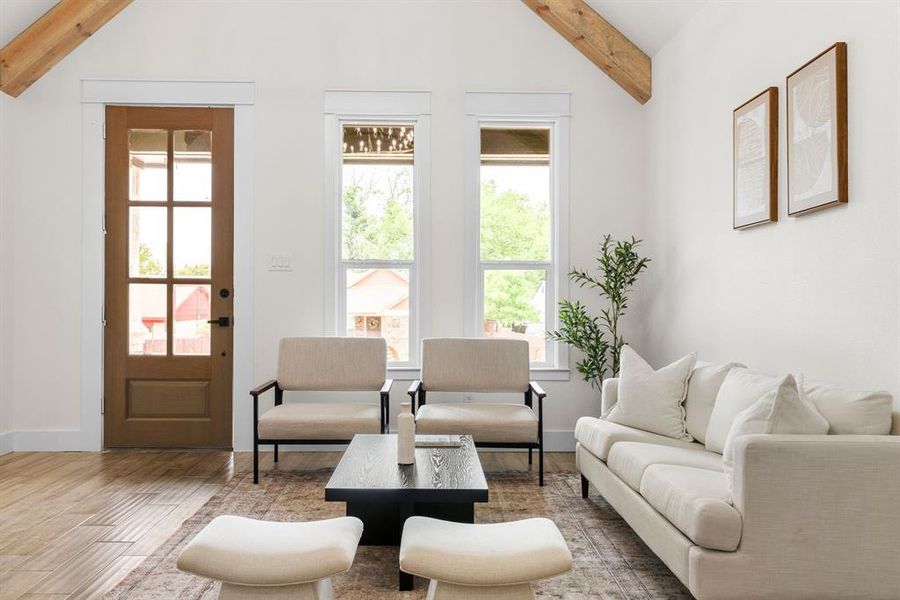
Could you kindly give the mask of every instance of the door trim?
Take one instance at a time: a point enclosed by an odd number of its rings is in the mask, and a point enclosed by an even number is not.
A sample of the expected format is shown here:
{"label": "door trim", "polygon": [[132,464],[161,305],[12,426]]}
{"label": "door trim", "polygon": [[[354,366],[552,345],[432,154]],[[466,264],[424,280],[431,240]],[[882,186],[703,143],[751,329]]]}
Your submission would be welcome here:
{"label": "door trim", "polygon": [[16,431],[14,446],[16,451],[97,451],[103,448],[102,431],[103,358],[104,248],[103,220],[105,197],[105,141],[103,136],[106,104],[124,103],[138,105],[197,106],[232,106],[234,110],[234,286],[237,291],[234,298],[233,444],[236,451],[252,449],[252,416],[247,409],[246,393],[253,385],[254,326],[253,295],[254,250],[253,229],[253,151],[255,82],[249,81],[147,81],[99,79],[82,81],[82,266],[80,372],[80,428],[74,430],[32,431]]}

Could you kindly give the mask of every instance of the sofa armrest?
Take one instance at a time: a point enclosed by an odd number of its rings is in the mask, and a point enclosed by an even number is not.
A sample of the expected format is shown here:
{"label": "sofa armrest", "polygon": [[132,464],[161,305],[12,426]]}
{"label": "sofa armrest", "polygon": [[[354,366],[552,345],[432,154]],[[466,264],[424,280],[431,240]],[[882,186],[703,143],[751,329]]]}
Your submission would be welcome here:
{"label": "sofa armrest", "polygon": [[778,555],[771,558],[791,562],[816,561],[819,568],[847,569],[867,562],[866,571],[875,563],[895,561],[900,529],[900,436],[838,435],[748,435],[738,439],[735,445],[733,485],[733,502],[743,518],[742,548],[763,548]]}
{"label": "sofa armrest", "polygon": [[601,417],[606,417],[617,402],[617,397],[619,378],[608,378],[603,381],[601,387]]}
{"label": "sofa armrest", "polygon": [[900,412],[896,411],[892,411],[892,424],[891,435],[900,436]]}

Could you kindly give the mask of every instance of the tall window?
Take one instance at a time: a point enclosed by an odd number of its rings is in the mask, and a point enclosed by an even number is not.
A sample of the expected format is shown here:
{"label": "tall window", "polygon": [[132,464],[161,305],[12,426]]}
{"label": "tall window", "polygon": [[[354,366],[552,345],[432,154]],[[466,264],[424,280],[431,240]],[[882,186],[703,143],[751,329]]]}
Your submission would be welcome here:
{"label": "tall window", "polygon": [[471,270],[467,280],[467,335],[519,339],[528,341],[532,368],[565,371],[567,359],[565,348],[546,340],[546,331],[557,327],[557,300],[565,294],[567,256],[565,241],[568,159],[568,114],[569,98],[566,94],[488,93],[469,93],[466,99],[470,128],[469,158],[473,169],[469,178],[470,211],[468,239]]}
{"label": "tall window", "polygon": [[550,149],[551,128],[547,125],[515,126],[483,124],[480,131],[479,224],[479,246],[482,292],[482,323],[484,336],[523,339],[529,342],[531,361],[540,365],[549,362],[545,337],[550,296],[546,285],[553,275]]}
{"label": "tall window", "polygon": [[416,140],[414,122],[380,122],[376,123],[342,123],[341,216],[341,271],[343,294],[343,322],[345,335],[386,338],[389,362],[409,364],[411,355],[411,281],[415,275],[414,160]]}
{"label": "tall window", "polygon": [[428,239],[430,92],[350,91],[326,91],[325,96],[326,163],[331,176],[326,177],[326,196],[334,202],[327,222],[325,334],[385,338],[387,346],[389,367],[397,377],[416,376],[420,342],[423,332],[421,307],[426,306],[430,275],[419,266],[428,263],[428,247],[421,242]]}

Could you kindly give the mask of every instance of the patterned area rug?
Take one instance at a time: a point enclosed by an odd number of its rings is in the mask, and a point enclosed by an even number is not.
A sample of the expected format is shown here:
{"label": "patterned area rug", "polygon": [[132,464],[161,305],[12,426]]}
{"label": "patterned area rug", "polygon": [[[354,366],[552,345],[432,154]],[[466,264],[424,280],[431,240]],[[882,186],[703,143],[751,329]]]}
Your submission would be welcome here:
{"label": "patterned area rug", "polygon": [[[557,523],[574,555],[575,569],[563,576],[536,585],[537,598],[608,599],[691,598],[690,594],[603,499],[593,492],[588,501],[580,498],[580,482],[578,474],[548,474],[544,488],[537,487],[533,473],[487,473],[490,490],[490,503],[476,505],[476,522],[501,522],[537,516],[547,516]],[[331,474],[330,469],[312,472],[265,472],[258,486],[253,485],[251,473],[239,474],[193,516],[184,522],[180,529],[107,595],[107,600],[154,600],[191,599],[214,600],[218,593],[218,584],[180,572],[176,567],[176,558],[186,543],[215,516],[229,514],[274,521],[304,521],[343,516],[344,503],[324,502],[323,489]],[[417,579],[414,592],[397,592],[398,550],[394,548],[360,546],[351,572],[334,578],[336,597],[349,600],[400,599],[423,599],[427,586],[426,580]]]}

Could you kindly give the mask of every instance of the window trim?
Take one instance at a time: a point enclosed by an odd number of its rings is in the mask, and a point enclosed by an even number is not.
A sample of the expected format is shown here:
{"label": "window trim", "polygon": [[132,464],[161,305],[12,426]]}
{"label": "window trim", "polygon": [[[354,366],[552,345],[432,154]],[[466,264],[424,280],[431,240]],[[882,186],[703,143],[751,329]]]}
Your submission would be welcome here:
{"label": "window trim", "polygon": [[[466,94],[466,146],[465,293],[465,331],[467,336],[483,337],[483,280],[485,267],[512,269],[545,269],[547,273],[546,314],[546,328],[558,329],[557,302],[568,295],[568,235],[570,112],[570,95],[566,93],[490,92],[471,92]],[[480,255],[480,182],[481,152],[480,143],[482,126],[549,126],[551,130],[550,167],[551,171],[551,261],[482,261]],[[568,346],[548,341],[545,363],[532,363],[532,376],[542,379],[569,379]]]}
{"label": "window trim", "polygon": [[[389,372],[418,369],[420,343],[426,332],[427,291],[431,289],[429,268],[421,268],[430,264],[430,250],[425,242],[430,239],[430,92],[352,91],[325,91],[325,196],[330,204],[326,211],[325,236],[326,246],[324,272],[325,292],[324,335],[346,335],[346,269],[354,267],[371,268],[404,268],[409,270],[410,277],[409,360],[405,362],[389,362]],[[342,126],[351,122],[355,124],[413,123],[415,140],[413,166],[413,201],[414,235],[412,260],[345,260],[342,251]]]}

